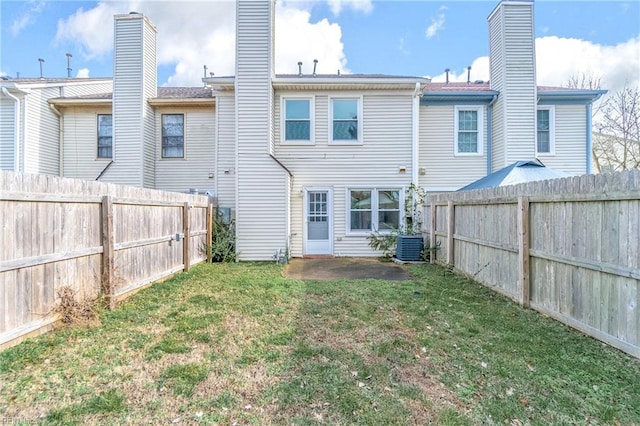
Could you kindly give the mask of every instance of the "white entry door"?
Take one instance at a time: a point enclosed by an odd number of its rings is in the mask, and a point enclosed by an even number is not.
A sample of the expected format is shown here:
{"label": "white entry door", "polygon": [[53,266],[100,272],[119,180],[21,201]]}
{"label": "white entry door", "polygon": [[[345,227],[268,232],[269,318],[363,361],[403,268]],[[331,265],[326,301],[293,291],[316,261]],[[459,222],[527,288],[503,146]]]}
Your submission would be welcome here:
{"label": "white entry door", "polygon": [[305,247],[305,255],[315,255],[332,254],[332,206],[331,191],[328,189],[307,189],[305,192],[305,225],[304,229]]}

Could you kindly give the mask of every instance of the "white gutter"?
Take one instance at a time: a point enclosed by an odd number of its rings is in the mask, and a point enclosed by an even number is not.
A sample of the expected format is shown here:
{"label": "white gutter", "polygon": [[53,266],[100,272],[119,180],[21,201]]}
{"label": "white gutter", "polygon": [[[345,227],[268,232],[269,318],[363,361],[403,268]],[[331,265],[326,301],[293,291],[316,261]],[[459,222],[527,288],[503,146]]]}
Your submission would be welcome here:
{"label": "white gutter", "polygon": [[411,166],[412,174],[412,182],[416,187],[419,186],[418,179],[419,181],[419,175],[418,171],[419,161],[419,111],[421,90],[421,86],[420,82],[415,82],[415,89],[413,93],[412,120],[412,168]]}
{"label": "white gutter", "polygon": [[13,99],[14,101],[14,172],[20,172],[20,143],[19,143],[21,134],[19,125],[20,121],[20,99],[12,94],[4,87],[1,88],[3,94]]}
{"label": "white gutter", "polygon": [[55,105],[49,102],[49,106],[51,110],[59,119],[59,170],[58,172],[60,177],[64,177],[63,168],[64,163],[63,158],[64,136],[64,120],[61,112],[57,109]]}

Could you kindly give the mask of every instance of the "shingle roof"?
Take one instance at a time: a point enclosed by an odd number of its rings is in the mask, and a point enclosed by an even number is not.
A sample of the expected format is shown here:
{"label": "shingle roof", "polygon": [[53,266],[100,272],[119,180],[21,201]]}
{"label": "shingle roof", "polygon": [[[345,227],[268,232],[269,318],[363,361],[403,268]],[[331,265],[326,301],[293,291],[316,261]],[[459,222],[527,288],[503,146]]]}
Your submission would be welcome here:
{"label": "shingle roof", "polygon": [[[198,87],[158,87],[156,99],[202,99],[213,98],[212,92],[210,88]],[[58,99],[101,100],[111,100],[113,95],[111,91],[106,93],[102,93],[72,97],[56,98]]]}

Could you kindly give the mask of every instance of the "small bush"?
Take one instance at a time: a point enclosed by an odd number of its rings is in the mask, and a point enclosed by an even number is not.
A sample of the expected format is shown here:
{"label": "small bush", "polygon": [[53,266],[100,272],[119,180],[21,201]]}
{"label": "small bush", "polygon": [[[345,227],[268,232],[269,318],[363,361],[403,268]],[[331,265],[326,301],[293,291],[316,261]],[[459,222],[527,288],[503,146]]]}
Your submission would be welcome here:
{"label": "small bush", "polygon": [[210,247],[212,259],[213,262],[235,262],[236,258],[236,253],[235,249],[236,243],[235,220],[226,218],[220,213],[218,212],[215,216],[213,223],[213,234]]}
{"label": "small bush", "polygon": [[60,319],[64,325],[74,325],[86,326],[97,325],[99,322],[99,317],[96,309],[97,303],[94,301],[86,299],[80,300],[77,296],[76,291],[69,286],[64,286],[57,291],[59,302],[54,309],[54,312],[60,315]]}

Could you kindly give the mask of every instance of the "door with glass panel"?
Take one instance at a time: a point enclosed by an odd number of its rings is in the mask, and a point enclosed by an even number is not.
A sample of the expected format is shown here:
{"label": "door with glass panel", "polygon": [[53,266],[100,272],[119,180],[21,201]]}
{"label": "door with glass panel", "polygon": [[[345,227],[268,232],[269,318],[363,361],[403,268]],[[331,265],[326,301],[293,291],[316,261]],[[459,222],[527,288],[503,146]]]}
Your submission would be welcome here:
{"label": "door with glass panel", "polygon": [[331,191],[327,189],[307,189],[305,192],[305,224],[304,228],[305,242],[305,255],[311,255],[332,254],[332,243],[331,218],[332,206]]}

